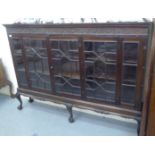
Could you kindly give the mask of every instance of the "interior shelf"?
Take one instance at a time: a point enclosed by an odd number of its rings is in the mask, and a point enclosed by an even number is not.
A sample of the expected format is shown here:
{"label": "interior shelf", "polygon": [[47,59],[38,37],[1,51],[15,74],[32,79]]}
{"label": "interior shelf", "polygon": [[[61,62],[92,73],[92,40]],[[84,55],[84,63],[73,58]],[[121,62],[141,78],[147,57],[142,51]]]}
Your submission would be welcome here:
{"label": "interior shelf", "polygon": [[25,72],[25,69],[23,68],[18,69],[17,67],[17,71],[21,72]]}
{"label": "interior shelf", "polygon": [[[100,60],[102,62],[104,63],[102,64],[109,65],[116,65],[116,64],[115,60],[114,62],[106,61],[102,60],[104,61]],[[94,64],[96,60],[97,62],[97,59],[94,59],[88,60],[86,58],[85,63],[90,63]]]}
{"label": "interior shelf", "polygon": [[80,80],[80,75],[77,73],[73,73],[71,74],[67,73],[63,73],[61,74],[55,74],[55,77],[64,77],[74,79]]}
{"label": "interior shelf", "polygon": [[134,79],[124,79],[122,83],[124,84],[131,85],[136,85],[136,80]]}
{"label": "interior shelf", "polygon": [[88,76],[85,78],[90,79],[88,78],[98,79],[103,80],[101,79],[106,80],[113,80],[113,81],[117,79],[115,77],[105,76],[95,76],[91,75],[93,76]]}
{"label": "interior shelf", "polygon": [[135,63],[125,63],[127,62],[123,63],[123,66],[126,66],[137,67],[137,64]]}
{"label": "interior shelf", "polygon": [[[116,54],[116,52],[107,51],[105,52],[106,51],[102,52],[106,54]],[[94,52],[99,53],[103,53],[101,52],[91,51],[86,51],[85,49],[84,53],[96,53]]]}
{"label": "interior shelf", "polygon": [[14,55],[17,56],[21,56],[22,54],[22,49],[17,49],[19,50],[14,50]]}
{"label": "interior shelf", "polygon": [[[51,59],[55,61],[60,61],[60,63],[62,59],[65,58],[65,57],[56,57]],[[75,59],[69,58],[66,57],[67,58],[65,59],[69,59],[70,62],[79,62],[78,58],[73,58]]]}
{"label": "interior shelf", "polygon": [[134,84],[124,84],[126,83],[122,84],[122,86],[129,87],[136,87],[136,85]]}

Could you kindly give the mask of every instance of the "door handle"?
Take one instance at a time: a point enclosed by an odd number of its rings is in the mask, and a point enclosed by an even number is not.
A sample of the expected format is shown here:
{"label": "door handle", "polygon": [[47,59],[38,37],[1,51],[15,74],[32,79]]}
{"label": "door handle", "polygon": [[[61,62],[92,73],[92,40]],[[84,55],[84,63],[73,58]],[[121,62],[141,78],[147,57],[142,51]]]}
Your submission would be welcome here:
{"label": "door handle", "polygon": [[53,70],[55,68],[52,66],[50,66],[50,69]]}

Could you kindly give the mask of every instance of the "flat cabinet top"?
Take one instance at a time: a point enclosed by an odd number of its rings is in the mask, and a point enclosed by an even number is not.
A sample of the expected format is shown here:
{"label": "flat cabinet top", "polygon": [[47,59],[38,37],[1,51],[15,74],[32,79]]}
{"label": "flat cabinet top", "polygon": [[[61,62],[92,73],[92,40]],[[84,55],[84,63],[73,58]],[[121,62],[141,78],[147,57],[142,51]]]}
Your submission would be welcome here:
{"label": "flat cabinet top", "polygon": [[100,23],[97,24],[16,24],[4,25],[7,29],[8,34],[34,34],[59,35],[63,35],[67,34],[74,35],[114,35],[118,36],[122,35],[147,36],[148,34],[148,30],[151,23]]}

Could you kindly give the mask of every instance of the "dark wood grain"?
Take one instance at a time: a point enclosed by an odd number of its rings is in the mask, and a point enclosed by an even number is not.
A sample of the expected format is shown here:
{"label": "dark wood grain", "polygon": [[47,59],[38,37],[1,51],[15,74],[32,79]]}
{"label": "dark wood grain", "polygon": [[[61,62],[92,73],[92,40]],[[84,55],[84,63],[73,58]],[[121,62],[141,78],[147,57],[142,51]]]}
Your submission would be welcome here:
{"label": "dark wood grain", "polygon": [[145,49],[143,49],[147,46],[145,45],[143,40],[142,39],[139,43],[138,56],[138,63],[136,77],[136,87],[135,102],[135,107],[137,110],[141,110],[142,106],[142,91],[144,76],[144,65],[145,57],[144,59],[145,53]]}
{"label": "dark wood grain", "polygon": [[117,40],[118,44],[117,55],[117,62],[116,77],[116,88],[115,93],[116,91],[115,96],[116,104],[121,104],[121,93],[122,79],[123,64],[123,38],[122,40],[121,38]]}
{"label": "dark wood grain", "polygon": [[153,64],[154,52],[155,54],[154,50],[155,46],[154,41],[155,43],[155,37],[152,36],[155,36],[154,28],[154,24],[152,23],[149,27],[148,31],[149,37],[148,42],[148,46],[146,60],[146,66],[145,77],[143,94],[143,100],[142,117],[141,122],[140,131],[139,135],[144,136],[146,135],[147,126],[148,116],[148,109],[150,101],[151,87],[152,76],[153,68]]}
{"label": "dark wood grain", "polygon": [[53,62],[52,58],[53,58],[52,51],[52,47],[49,36],[46,41],[47,45],[48,57],[48,61],[50,74],[51,82],[52,94],[56,94],[55,87],[54,71],[54,68],[51,69],[52,66],[53,68]]}
{"label": "dark wood grain", "polygon": [[80,69],[80,74],[81,88],[81,97],[82,99],[86,99],[86,83],[85,78],[86,80],[85,69],[85,62],[84,64],[85,59],[84,48],[83,38],[81,36],[79,39],[79,55]]}
{"label": "dark wood grain", "polygon": [[18,85],[19,87],[20,82],[19,84],[19,79],[17,77],[17,71],[15,61],[16,63],[15,58],[13,52],[14,48],[13,47],[13,39],[12,41],[13,38],[8,35],[8,39],[10,47],[12,59],[13,60],[13,64],[15,71],[15,73]]}
{"label": "dark wood grain", "polygon": [[23,37],[22,40],[22,45],[23,55],[25,70],[26,76],[28,83],[28,87],[31,88],[32,86],[32,84],[30,80],[29,68],[28,64],[29,66],[29,63],[27,59],[25,48],[25,41]]}
{"label": "dark wood grain", "polygon": [[4,24],[5,27],[10,28],[10,27],[13,28],[33,28],[31,27],[38,28],[43,28],[41,27],[48,28],[102,28],[109,27],[107,28],[111,27],[114,28],[112,27],[127,28],[147,28],[148,26],[151,22],[144,23],[142,22],[143,23],[131,22],[124,22],[120,23],[98,23],[90,24],[92,23],[76,24],[77,23],[71,24]]}
{"label": "dark wood grain", "polygon": [[146,135],[149,136],[155,136],[155,62],[153,66],[154,67],[153,74],[151,89],[151,91],[150,104],[148,110],[148,114],[147,121],[148,119],[146,126],[147,124]]}

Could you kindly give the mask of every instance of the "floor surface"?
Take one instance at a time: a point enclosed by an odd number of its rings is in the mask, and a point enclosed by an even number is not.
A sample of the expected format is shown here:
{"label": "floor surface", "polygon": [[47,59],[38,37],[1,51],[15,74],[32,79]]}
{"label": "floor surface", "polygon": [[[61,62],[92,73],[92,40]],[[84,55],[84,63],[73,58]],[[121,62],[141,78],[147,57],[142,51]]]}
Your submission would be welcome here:
{"label": "floor surface", "polygon": [[12,99],[8,96],[0,95],[0,136],[137,136],[137,123],[131,123],[99,116],[95,116],[90,114],[77,111],[74,110],[75,123],[71,124],[68,121],[68,117],[69,115],[65,108],[58,107],[42,104],[40,102],[36,101],[30,104],[27,97],[23,99],[24,104],[24,108],[22,111],[16,110],[19,103],[16,99]]}

